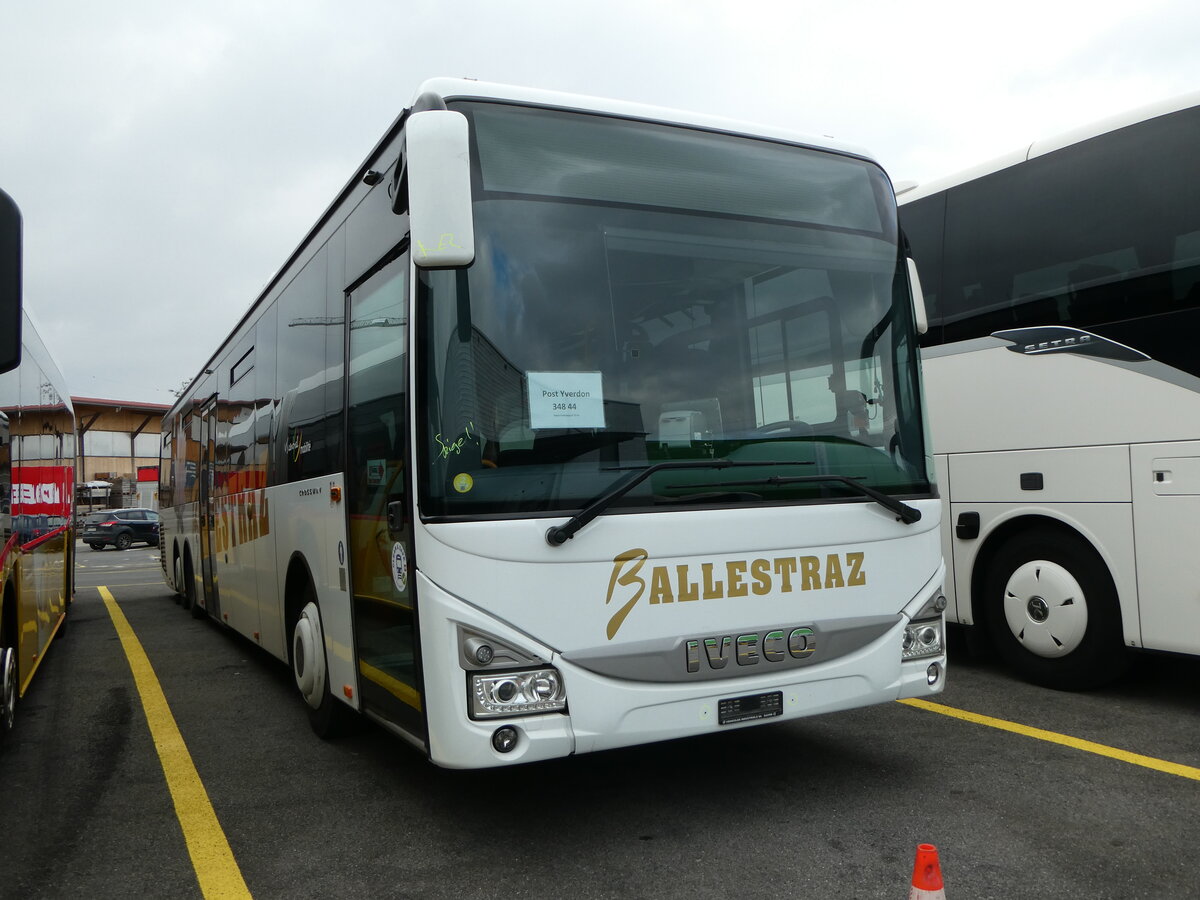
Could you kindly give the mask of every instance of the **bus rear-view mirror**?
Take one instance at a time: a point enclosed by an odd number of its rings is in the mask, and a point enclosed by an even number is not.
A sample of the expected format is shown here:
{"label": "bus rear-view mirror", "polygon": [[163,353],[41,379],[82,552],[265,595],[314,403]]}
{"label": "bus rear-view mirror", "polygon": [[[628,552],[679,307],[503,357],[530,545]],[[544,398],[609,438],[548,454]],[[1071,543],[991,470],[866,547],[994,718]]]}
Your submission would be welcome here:
{"label": "bus rear-view mirror", "polygon": [[9,371],[20,362],[21,338],[21,255],[22,233],[21,218],[17,205],[7,193],[0,189],[0,373]]}
{"label": "bus rear-view mirror", "polygon": [[470,265],[475,256],[469,153],[468,122],[461,113],[447,110],[430,110],[412,114],[405,126],[408,199],[412,257],[417,266],[425,268],[442,268]]}
{"label": "bus rear-view mirror", "polygon": [[928,318],[923,294],[916,264],[912,257],[907,257],[907,268],[914,309],[916,332],[924,335],[928,330]]}

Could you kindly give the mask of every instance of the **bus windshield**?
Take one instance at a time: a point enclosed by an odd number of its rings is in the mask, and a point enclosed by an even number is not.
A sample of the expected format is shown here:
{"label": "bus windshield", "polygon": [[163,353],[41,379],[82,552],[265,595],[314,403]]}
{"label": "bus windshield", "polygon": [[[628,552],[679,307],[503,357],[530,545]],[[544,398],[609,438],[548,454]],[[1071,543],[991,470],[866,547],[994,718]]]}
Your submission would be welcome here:
{"label": "bus windshield", "polygon": [[434,517],[571,514],[636,470],[671,460],[723,460],[759,463],[754,468],[664,467],[613,502],[613,509],[642,510],[759,503],[866,502],[845,478],[893,496],[931,492],[906,270],[899,252],[891,188],[879,167],[865,160],[796,146],[622,119],[483,103],[462,103],[474,136],[476,262],[464,270],[422,270],[419,275],[418,450],[422,514]]}

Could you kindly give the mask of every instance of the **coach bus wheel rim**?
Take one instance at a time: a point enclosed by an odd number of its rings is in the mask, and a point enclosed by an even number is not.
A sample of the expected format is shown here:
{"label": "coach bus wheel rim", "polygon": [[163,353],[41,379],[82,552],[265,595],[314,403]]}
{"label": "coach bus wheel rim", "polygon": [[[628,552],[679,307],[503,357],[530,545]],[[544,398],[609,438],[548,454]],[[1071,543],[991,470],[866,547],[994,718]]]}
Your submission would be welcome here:
{"label": "coach bus wheel rim", "polygon": [[319,709],[326,693],[325,660],[323,638],[319,610],[315,602],[309,601],[302,610],[293,630],[292,665],[295,682],[306,704],[314,710]]}
{"label": "coach bus wheel rim", "polygon": [[14,724],[17,689],[17,677],[15,661],[15,649],[4,646],[0,651],[0,708],[0,737],[11,730]]}
{"label": "coach bus wheel rim", "polygon": [[182,605],[186,594],[186,589],[184,583],[184,576],[182,560],[177,554],[174,559],[174,583],[175,591],[174,598],[176,603]]}
{"label": "coach bus wheel rim", "polygon": [[1115,681],[1128,667],[1131,659],[1125,648],[1119,597],[1108,568],[1098,551],[1082,537],[1059,528],[1032,528],[1010,537],[994,554],[985,577],[981,614],[1001,658],[1026,680],[1060,690],[1087,690]]}
{"label": "coach bus wheel rim", "polygon": [[1088,622],[1087,597],[1082,587],[1071,572],[1063,566],[1049,560],[1038,559],[1027,562],[1011,573],[1004,588],[1003,605],[1005,618],[1010,632],[1020,645],[1034,655],[1049,659],[1064,657],[1078,649],[1086,635]]}

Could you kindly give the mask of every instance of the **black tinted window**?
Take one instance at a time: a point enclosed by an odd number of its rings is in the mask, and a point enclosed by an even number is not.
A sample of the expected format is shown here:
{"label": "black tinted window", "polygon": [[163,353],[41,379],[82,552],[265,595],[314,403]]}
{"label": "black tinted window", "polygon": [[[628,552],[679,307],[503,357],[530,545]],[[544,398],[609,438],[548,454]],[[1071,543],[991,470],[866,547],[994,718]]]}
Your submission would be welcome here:
{"label": "black tinted window", "polygon": [[334,445],[339,438],[341,395],[340,365],[344,350],[341,344],[341,294],[337,295],[332,306],[328,298],[326,255],[323,251],[317,255],[284,291],[278,304],[277,394],[281,399],[276,428],[276,482],[300,480],[332,471],[334,466]]}
{"label": "black tinted window", "polygon": [[[936,292],[947,341],[966,339],[1013,327],[1063,323],[1082,328],[1200,307],[1200,181],[1195,176],[1194,148],[1200,143],[1200,107],[1121,129],[953,188],[945,194],[944,268]],[[931,279],[932,251],[908,217],[921,214],[920,201],[903,210],[923,279]]]}

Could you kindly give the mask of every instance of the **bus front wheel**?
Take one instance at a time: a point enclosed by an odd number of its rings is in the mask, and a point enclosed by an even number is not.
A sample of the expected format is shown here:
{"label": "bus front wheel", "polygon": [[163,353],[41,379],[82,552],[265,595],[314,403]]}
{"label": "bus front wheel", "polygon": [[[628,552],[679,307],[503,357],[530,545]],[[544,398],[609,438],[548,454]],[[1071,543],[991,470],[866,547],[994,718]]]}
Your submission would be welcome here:
{"label": "bus front wheel", "polygon": [[336,737],[346,731],[353,713],[332,695],[330,690],[320,612],[310,589],[293,628],[291,654],[294,679],[305,705],[311,727],[318,736],[326,739]]}
{"label": "bus front wheel", "polygon": [[15,718],[15,711],[17,699],[17,684],[16,655],[15,649],[11,647],[0,647],[0,742],[13,729]]}
{"label": "bus front wheel", "polygon": [[1098,553],[1081,538],[1040,528],[1016,535],[999,550],[988,569],[985,582],[985,613],[991,637],[1001,658],[1028,681],[1060,690],[1084,690],[1101,686],[1120,676],[1128,666],[1128,654],[1124,647],[1117,594],[1110,575]]}

